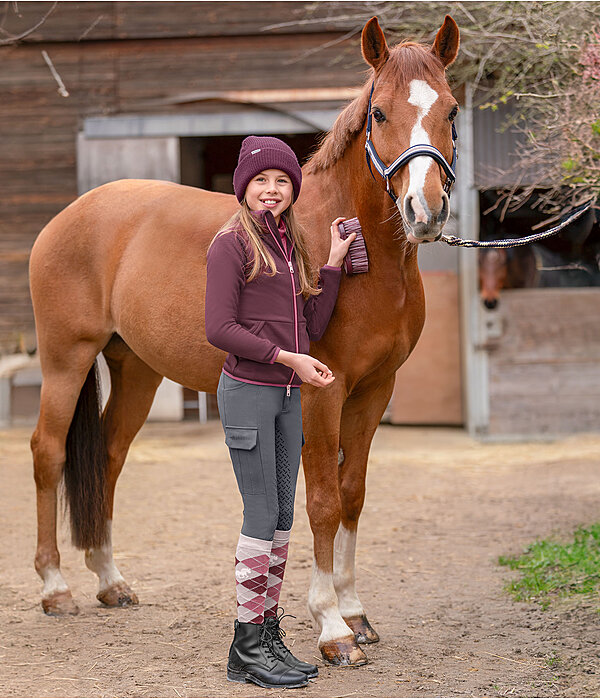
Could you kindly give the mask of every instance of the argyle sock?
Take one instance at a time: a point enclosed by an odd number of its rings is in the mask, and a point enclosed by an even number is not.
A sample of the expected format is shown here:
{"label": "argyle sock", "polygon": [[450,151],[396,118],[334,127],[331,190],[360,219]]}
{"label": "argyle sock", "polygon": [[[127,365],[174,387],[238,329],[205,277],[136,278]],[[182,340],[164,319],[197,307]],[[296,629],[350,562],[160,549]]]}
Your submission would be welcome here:
{"label": "argyle sock", "polygon": [[250,622],[258,624],[263,623],[269,564],[269,557],[272,546],[271,541],[249,537],[240,533],[236,551],[235,564],[236,591],[238,619],[241,622]]}
{"label": "argyle sock", "polygon": [[272,617],[276,616],[287,558],[289,542],[291,530],[275,530],[274,537],[269,562],[267,586],[264,617]]}

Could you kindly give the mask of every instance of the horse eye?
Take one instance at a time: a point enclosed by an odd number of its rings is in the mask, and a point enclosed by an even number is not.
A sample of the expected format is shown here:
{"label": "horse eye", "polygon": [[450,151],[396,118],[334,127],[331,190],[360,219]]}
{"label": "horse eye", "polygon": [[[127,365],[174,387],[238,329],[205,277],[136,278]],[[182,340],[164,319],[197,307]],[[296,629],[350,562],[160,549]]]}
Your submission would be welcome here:
{"label": "horse eye", "polygon": [[454,106],[450,113],[448,117],[449,121],[452,122],[455,118],[457,116],[458,110],[458,106]]}
{"label": "horse eye", "polygon": [[385,117],[383,113],[377,108],[374,108],[372,114],[375,121],[379,123],[385,121]]}

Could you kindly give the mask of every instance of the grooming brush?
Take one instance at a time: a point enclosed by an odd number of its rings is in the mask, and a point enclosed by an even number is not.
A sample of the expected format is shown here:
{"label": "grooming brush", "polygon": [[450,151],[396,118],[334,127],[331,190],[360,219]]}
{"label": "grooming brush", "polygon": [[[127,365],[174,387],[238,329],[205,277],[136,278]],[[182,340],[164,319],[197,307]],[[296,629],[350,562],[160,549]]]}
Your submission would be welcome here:
{"label": "grooming brush", "polygon": [[351,275],[368,272],[368,257],[365,243],[360,224],[358,218],[352,218],[342,222],[338,225],[341,237],[344,241],[352,232],[357,234],[354,240],[350,245],[347,253],[344,259],[344,267],[346,274]]}

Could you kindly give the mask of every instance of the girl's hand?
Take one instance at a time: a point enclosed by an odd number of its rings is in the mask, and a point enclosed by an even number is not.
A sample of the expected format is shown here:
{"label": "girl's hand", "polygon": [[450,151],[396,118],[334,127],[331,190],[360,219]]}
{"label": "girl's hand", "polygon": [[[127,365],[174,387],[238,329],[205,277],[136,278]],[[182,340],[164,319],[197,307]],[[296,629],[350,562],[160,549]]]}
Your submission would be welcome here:
{"label": "girl's hand", "polygon": [[319,387],[325,387],[331,384],[335,379],[333,373],[326,365],[310,355],[302,354],[294,354],[294,358],[292,366],[300,377],[302,381]]}
{"label": "girl's hand", "polygon": [[344,258],[347,253],[349,247],[356,237],[356,232],[352,233],[344,240],[341,237],[338,226],[339,223],[346,220],[346,217],[338,217],[331,223],[331,244],[328,263],[326,264],[336,267],[341,267]]}

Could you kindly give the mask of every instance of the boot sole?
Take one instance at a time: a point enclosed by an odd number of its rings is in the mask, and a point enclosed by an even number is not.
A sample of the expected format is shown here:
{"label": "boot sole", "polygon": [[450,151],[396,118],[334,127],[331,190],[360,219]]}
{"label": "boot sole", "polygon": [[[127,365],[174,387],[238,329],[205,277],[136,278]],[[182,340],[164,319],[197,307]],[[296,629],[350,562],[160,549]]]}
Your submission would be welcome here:
{"label": "boot sole", "polygon": [[297,684],[269,684],[264,682],[247,672],[239,672],[231,671],[228,667],[227,672],[227,680],[232,682],[245,683],[251,682],[261,687],[268,688],[298,688],[308,686],[308,678],[305,682],[301,682]]}

